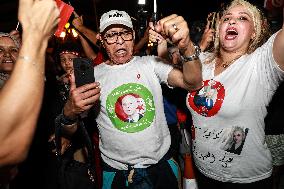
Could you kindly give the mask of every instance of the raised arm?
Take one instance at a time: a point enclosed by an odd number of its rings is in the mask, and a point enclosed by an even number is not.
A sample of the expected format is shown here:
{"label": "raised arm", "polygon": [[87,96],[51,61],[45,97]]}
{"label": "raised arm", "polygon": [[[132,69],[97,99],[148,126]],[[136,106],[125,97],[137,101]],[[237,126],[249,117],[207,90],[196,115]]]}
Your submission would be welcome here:
{"label": "raised arm", "polygon": [[72,22],[72,23],[77,30],[83,34],[95,45],[98,45],[96,44],[97,42],[97,33],[94,31],[90,29],[83,24],[83,18],[82,16],[78,16],[76,12],[75,14],[76,16],[75,18]]}
{"label": "raised arm", "polygon": [[168,38],[178,47],[181,54],[184,58],[183,65],[183,72],[175,68],[169,73],[168,82],[171,86],[181,87],[187,90],[191,91],[199,89],[202,85],[202,81],[201,66],[199,58],[193,58],[192,55],[196,54],[196,49],[190,39],[189,33],[189,29],[186,21],[180,16],[173,14],[158,21],[157,25],[156,25],[154,30]]}
{"label": "raised arm", "polygon": [[[284,50],[284,22],[283,20],[282,30],[280,30],[275,39],[273,47],[273,55],[276,61],[282,70],[284,70],[284,58],[283,54]],[[283,9],[283,18],[284,16],[284,7]]]}
{"label": "raised arm", "polygon": [[144,33],[143,37],[134,45],[134,54],[140,53],[139,52],[142,48],[148,44],[149,38],[149,28],[148,26]]}
{"label": "raised arm", "polygon": [[45,52],[49,38],[58,23],[59,11],[54,0],[46,0],[42,1],[36,0],[20,0],[18,16],[23,28],[22,46],[18,58],[11,76],[3,88],[0,93],[0,121],[1,125],[0,130],[0,142],[1,146],[0,151],[0,167],[7,165],[17,164],[25,159],[34,133],[43,95],[44,79]]}
{"label": "raised arm", "polygon": [[[72,23],[74,26],[81,34],[79,34],[79,38],[81,42],[81,44],[87,57],[93,60],[94,59],[98,56],[97,55],[88,42],[85,38],[85,37],[89,39],[89,41],[93,43],[96,47],[97,38],[96,37],[97,33],[94,31],[90,29],[83,25],[83,20],[82,15],[80,18],[75,12],[76,17],[72,22]],[[82,36],[83,35],[85,36]]]}
{"label": "raised arm", "polygon": [[209,27],[210,26],[210,22],[208,21],[207,20],[207,24],[204,31],[201,39],[199,43],[199,46],[202,52],[204,52],[210,45],[214,40],[215,31],[214,29]]}
{"label": "raised arm", "polygon": [[95,52],[90,45],[83,36],[79,35],[79,38],[84,51],[86,55],[89,59],[93,60],[97,57],[97,53],[95,53]]}

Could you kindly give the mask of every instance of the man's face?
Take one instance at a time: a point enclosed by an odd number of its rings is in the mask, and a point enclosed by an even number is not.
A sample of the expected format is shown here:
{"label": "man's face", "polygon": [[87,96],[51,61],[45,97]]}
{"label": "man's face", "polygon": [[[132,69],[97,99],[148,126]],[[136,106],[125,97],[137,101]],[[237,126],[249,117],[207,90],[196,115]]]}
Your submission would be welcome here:
{"label": "man's face", "polygon": [[122,100],[122,107],[125,113],[129,116],[134,115],[132,114],[136,113],[137,108],[138,104],[137,105],[137,100],[134,96],[130,95],[125,96]]}
{"label": "man's face", "polygon": [[112,63],[117,64],[122,64],[126,63],[131,59],[133,55],[134,39],[134,31],[130,30],[124,28],[116,27],[115,28],[111,28],[107,31],[101,36],[101,40],[103,40],[103,43],[105,48]]}
{"label": "man's face", "polygon": [[13,68],[19,53],[19,50],[13,40],[9,37],[0,37],[0,72],[4,72],[8,73],[12,72]]}

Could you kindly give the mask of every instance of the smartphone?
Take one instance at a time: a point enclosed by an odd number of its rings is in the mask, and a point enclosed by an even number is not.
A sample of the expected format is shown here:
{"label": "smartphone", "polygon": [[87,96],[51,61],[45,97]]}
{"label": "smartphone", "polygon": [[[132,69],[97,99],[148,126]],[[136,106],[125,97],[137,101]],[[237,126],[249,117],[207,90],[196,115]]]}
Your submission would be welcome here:
{"label": "smartphone", "polygon": [[209,23],[210,21],[209,28],[214,29],[215,29],[215,27],[217,19],[217,13],[216,12],[212,12],[210,16],[208,18]]}
{"label": "smartphone", "polygon": [[92,62],[90,59],[84,58],[76,58],[74,59],[73,60],[74,73],[75,79],[76,87],[79,87],[83,85],[95,82],[94,71],[93,67]]}

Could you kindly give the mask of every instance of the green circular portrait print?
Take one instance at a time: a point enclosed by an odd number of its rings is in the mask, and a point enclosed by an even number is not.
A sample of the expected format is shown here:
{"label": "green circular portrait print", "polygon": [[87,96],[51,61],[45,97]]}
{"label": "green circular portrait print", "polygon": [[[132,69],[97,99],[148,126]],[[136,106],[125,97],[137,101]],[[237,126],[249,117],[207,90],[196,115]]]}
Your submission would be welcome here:
{"label": "green circular portrait print", "polygon": [[123,132],[132,133],[138,132],[143,130],[150,126],[153,121],[155,114],[155,107],[152,94],[147,88],[140,84],[133,83],[129,83],[120,86],[116,88],[108,95],[106,103],[107,112],[110,119],[115,127]]}

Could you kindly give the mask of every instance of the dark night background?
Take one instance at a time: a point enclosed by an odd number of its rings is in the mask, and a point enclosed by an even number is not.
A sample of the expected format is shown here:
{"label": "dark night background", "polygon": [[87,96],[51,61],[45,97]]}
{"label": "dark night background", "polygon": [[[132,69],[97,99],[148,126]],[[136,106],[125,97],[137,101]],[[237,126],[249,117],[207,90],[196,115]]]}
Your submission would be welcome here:
{"label": "dark night background", "polygon": [[[95,30],[97,26],[96,25],[96,20],[105,12],[112,9],[124,10],[128,12],[131,16],[137,19],[139,7],[137,6],[138,0],[69,0],[71,1],[63,0],[67,3],[70,2],[77,12],[84,15],[85,24],[89,27]],[[157,5],[159,13],[165,16],[174,13],[181,15],[186,19],[189,23],[195,20],[199,20],[206,19],[207,14],[212,11],[217,10],[221,2],[227,2],[230,0],[157,0]],[[18,0],[0,0],[0,31],[8,32],[16,28],[17,22],[17,18]],[[148,11],[150,15],[153,9],[153,4],[154,0],[146,0],[146,4],[143,8]],[[260,6],[263,6],[263,0],[250,0],[250,2],[254,2]]]}

